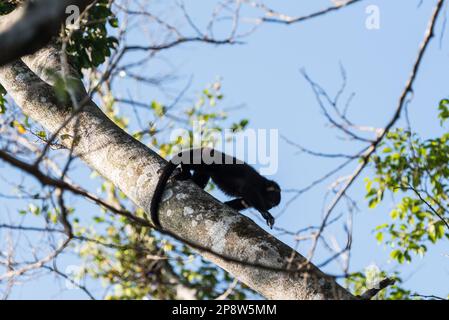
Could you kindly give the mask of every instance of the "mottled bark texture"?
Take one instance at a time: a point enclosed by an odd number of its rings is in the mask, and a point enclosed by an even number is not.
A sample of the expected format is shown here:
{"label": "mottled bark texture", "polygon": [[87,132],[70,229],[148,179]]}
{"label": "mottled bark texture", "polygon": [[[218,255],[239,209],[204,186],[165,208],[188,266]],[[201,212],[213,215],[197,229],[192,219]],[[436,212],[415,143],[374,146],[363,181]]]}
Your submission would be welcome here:
{"label": "mottled bark texture", "polygon": [[[172,181],[166,191],[160,209],[160,219],[163,227],[182,238],[197,244],[203,248],[208,248],[222,257],[200,250],[201,254],[267,298],[272,299],[353,299],[352,295],[311,264],[307,264],[304,257],[260,228],[250,219],[237,213],[188,181],[180,182]],[[136,205],[149,212],[151,199],[158,177],[158,173],[165,162],[155,152],[130,136],[113,123],[87,96],[78,77],[77,101],[89,100],[77,117],[68,122],[59,134],[59,140],[67,146],[71,145],[75,130],[78,137],[74,151],[79,156],[91,167],[122,190]],[[72,107],[63,104],[56,99],[52,86],[53,82],[52,78],[46,70],[62,71],[58,50],[49,46],[32,55],[0,68],[0,82],[23,112],[52,132],[58,130],[72,114]],[[288,268],[293,271],[300,263],[307,266],[296,272],[283,272],[275,269]],[[72,68],[69,75],[75,80],[78,76]],[[222,256],[234,258],[245,263],[236,262]],[[253,265],[262,265],[268,268]]]}

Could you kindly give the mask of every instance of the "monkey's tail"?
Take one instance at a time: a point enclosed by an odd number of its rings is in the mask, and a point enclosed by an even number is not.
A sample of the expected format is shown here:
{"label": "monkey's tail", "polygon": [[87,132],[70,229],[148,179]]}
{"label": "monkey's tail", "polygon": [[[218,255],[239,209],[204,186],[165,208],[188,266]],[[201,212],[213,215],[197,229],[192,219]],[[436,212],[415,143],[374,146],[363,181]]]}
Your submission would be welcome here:
{"label": "monkey's tail", "polygon": [[165,187],[171,175],[178,166],[171,161],[169,161],[163,169],[155,189],[152,199],[150,209],[151,218],[153,223],[157,228],[162,229],[159,218],[158,211]]}

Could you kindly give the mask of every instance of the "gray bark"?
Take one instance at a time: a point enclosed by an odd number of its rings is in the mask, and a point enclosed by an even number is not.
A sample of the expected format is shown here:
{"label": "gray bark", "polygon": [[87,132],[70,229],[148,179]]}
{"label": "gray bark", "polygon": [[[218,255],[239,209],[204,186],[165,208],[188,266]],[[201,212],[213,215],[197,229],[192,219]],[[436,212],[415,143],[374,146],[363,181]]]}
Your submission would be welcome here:
{"label": "gray bark", "polygon": [[[324,274],[291,248],[269,234],[248,218],[237,213],[191,183],[186,182],[171,182],[165,192],[160,208],[160,219],[163,227],[170,232],[207,250],[197,250],[201,254],[267,298],[272,299],[354,299],[349,292],[337,284],[334,279]],[[130,136],[116,125],[89,99],[82,111],[59,132],[59,141],[67,146],[71,145],[76,126],[77,142],[74,151],[86,164],[116,185],[138,206],[149,212],[152,195],[158,179],[158,173],[165,162],[152,150]],[[52,47],[46,47],[35,54],[0,68],[0,82],[23,112],[52,132],[56,132],[72,114],[73,108],[60,102],[56,98],[52,87],[53,81],[45,71],[49,69],[61,71],[59,53]],[[77,100],[81,101],[88,96],[78,78]],[[278,270],[283,269],[294,270],[299,264],[307,267],[295,272],[283,272]],[[75,79],[79,76],[71,68],[70,76]],[[232,261],[229,257],[243,262]]]}

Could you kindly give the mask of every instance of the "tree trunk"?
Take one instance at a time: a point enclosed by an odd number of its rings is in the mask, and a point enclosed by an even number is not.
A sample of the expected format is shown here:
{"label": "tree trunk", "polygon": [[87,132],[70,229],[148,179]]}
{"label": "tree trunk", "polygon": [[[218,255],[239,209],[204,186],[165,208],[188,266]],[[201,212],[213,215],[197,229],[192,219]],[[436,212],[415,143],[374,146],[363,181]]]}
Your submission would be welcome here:
{"label": "tree trunk", "polygon": [[[172,233],[207,250],[197,250],[204,256],[265,297],[271,299],[354,299],[349,292],[337,284],[334,279],[324,274],[291,248],[267,233],[251,220],[227,207],[189,181],[170,183],[165,192],[160,208],[160,219],[163,227]],[[59,53],[55,47],[49,46],[34,54],[0,68],[0,82],[24,113],[52,132],[56,132],[61,126],[65,125],[58,135],[60,142],[70,147],[73,141],[73,136],[77,136],[74,152],[91,167],[122,190],[136,205],[149,212],[152,195],[158,179],[158,172],[165,163],[155,152],[130,136],[111,121],[88,97],[76,72],[71,68],[68,75],[79,82],[76,91],[77,101],[88,101],[76,117],[68,121],[72,114],[74,108],[58,101],[52,88],[53,82],[46,70],[62,71]]]}

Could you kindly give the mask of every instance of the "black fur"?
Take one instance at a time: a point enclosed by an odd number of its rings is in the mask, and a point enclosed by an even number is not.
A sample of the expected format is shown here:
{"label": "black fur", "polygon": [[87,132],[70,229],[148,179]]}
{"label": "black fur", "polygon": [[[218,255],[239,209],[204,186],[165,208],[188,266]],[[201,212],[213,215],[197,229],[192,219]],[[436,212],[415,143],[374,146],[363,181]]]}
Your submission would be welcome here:
{"label": "black fur", "polygon": [[[164,167],[156,187],[151,204],[151,218],[156,227],[161,228],[158,214],[158,210],[166,184],[174,170],[181,164],[181,172],[175,178],[182,180],[191,178],[199,187],[204,188],[210,179],[228,196],[236,197],[236,199],[226,202],[227,205],[238,211],[252,207],[259,211],[266,220],[271,229],[274,223],[274,217],[267,211],[271,208],[278,205],[281,199],[280,188],[276,182],[269,180],[262,176],[253,168],[249,165],[235,158],[210,148],[202,148],[200,149],[193,149],[179,153]],[[215,162],[208,160],[207,155],[214,158]]]}

